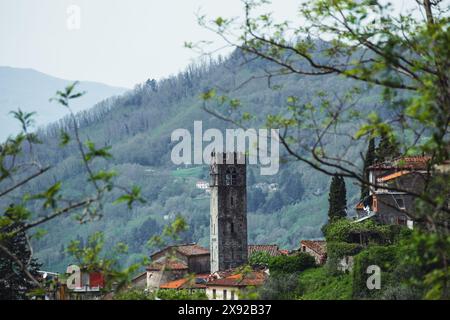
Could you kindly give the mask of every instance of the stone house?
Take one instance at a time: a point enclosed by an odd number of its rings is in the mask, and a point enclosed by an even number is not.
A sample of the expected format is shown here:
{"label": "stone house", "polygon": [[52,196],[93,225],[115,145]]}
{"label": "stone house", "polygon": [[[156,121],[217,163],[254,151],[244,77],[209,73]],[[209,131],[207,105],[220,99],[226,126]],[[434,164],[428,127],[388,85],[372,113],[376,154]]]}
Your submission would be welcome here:
{"label": "stone house", "polygon": [[219,272],[213,275],[206,283],[206,294],[209,300],[237,300],[242,299],[248,289],[263,285],[268,278],[268,272],[265,270],[256,270],[246,273],[234,273],[234,270],[230,270],[223,272]]}
{"label": "stone house", "polygon": [[405,225],[412,229],[413,227],[413,218],[415,210],[415,197],[407,192],[421,193],[425,186],[429,173],[429,165],[430,157],[426,156],[417,156],[415,157],[402,157],[381,163],[375,164],[369,167],[369,182],[377,186],[370,186],[369,196],[358,203],[356,207],[357,217],[357,222],[372,218],[376,219],[379,223]]}
{"label": "stone house", "polygon": [[202,247],[194,243],[195,244],[188,244],[169,246],[151,255],[152,262],[146,269],[146,280],[148,289],[153,289],[158,288],[161,284],[180,279],[184,277],[188,274],[196,274],[209,273],[210,269],[210,257],[208,249]]}
{"label": "stone house", "polygon": [[132,288],[141,289],[145,289],[147,286],[147,272],[142,272],[140,273],[131,279],[131,286]]}
{"label": "stone house", "polygon": [[299,251],[302,252],[307,253],[311,255],[315,258],[316,264],[321,265],[325,263],[326,261],[327,256],[326,249],[326,241],[322,240],[301,240],[300,245]]}

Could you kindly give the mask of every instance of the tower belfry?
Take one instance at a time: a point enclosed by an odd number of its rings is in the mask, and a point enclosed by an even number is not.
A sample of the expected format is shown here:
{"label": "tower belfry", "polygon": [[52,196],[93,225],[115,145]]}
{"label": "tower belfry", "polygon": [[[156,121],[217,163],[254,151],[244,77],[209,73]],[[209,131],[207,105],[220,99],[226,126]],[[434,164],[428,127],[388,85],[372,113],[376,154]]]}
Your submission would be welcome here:
{"label": "tower belfry", "polygon": [[248,258],[247,237],[247,205],[246,182],[246,158],[244,154],[233,152],[235,153],[212,153],[210,171],[211,180],[210,185],[211,191],[210,214],[210,244],[211,272],[220,271],[240,266],[246,263]]}

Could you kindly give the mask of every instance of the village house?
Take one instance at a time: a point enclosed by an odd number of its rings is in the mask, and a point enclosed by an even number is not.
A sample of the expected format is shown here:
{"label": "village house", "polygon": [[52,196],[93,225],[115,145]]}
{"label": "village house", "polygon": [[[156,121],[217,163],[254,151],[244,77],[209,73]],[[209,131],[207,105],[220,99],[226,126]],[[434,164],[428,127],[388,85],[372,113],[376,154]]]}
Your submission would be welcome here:
{"label": "village house", "polygon": [[45,295],[45,300],[95,300],[102,299],[104,294],[103,289],[105,286],[105,282],[103,274],[101,272],[91,271],[83,267],[81,269],[77,266],[69,266],[66,272],[67,280],[63,277],[62,277],[57,273],[45,271],[39,271],[39,280],[47,284],[48,285],[48,289]]}
{"label": "village house", "polygon": [[251,289],[263,285],[268,278],[268,274],[267,270],[253,270],[249,272],[245,272],[233,273],[235,271],[233,270],[215,273],[206,284],[206,294],[209,300],[238,300],[244,298],[246,293]]}
{"label": "village house", "polygon": [[154,289],[159,287],[161,283],[165,283],[183,278],[188,274],[194,273],[192,274],[210,273],[210,267],[209,263],[210,259],[209,250],[194,243],[192,244],[186,244],[171,246],[169,246],[151,255],[151,259],[152,263],[146,268],[147,289]]}
{"label": "village house", "polygon": [[205,190],[209,188],[209,184],[208,182],[203,180],[200,180],[196,182],[196,188],[199,189]]}
{"label": "village house", "polygon": [[147,285],[147,272],[141,272],[131,279],[131,286],[132,288],[141,289],[146,289]]}
{"label": "village house", "polygon": [[244,295],[250,288],[254,288],[263,285],[268,277],[268,270],[253,270],[249,272],[243,272],[238,269],[232,269],[224,271],[219,271],[212,274],[206,274],[186,275],[182,278],[165,282],[160,285],[160,290],[187,290],[191,292],[200,291],[205,292],[205,293],[209,300],[237,300]]}
{"label": "village house", "polygon": [[430,157],[426,156],[416,156],[414,157],[402,157],[381,163],[375,164],[369,167],[369,182],[377,186],[370,186],[369,196],[358,203],[356,207],[357,217],[357,222],[372,218],[376,219],[379,223],[404,225],[413,228],[413,217],[415,210],[415,197],[407,192],[421,193],[429,176],[429,165]]}
{"label": "village house", "polygon": [[[132,287],[137,288],[145,287],[149,289],[154,289],[158,287],[161,289],[182,289],[197,290],[206,289],[206,278],[210,277],[209,262],[209,250],[196,244],[183,244],[181,245],[167,247],[155,253],[151,256],[152,262],[147,268],[146,273],[137,275],[132,281]],[[278,256],[284,254],[288,254],[288,250],[280,250],[277,245],[248,245],[248,255],[258,252],[266,252],[271,256]],[[216,272],[211,276],[215,278],[220,278],[230,274],[234,269],[230,269],[223,272]]]}
{"label": "village house", "polygon": [[326,249],[326,241],[322,240],[301,240],[300,245],[299,251],[302,252],[307,253],[313,256],[315,259],[316,264],[321,265],[325,263],[326,261],[327,256]]}
{"label": "village house", "polygon": [[279,188],[279,187],[278,183],[272,183],[260,182],[262,183],[258,183],[254,184],[254,187],[257,188],[266,193],[272,193],[278,190]]}

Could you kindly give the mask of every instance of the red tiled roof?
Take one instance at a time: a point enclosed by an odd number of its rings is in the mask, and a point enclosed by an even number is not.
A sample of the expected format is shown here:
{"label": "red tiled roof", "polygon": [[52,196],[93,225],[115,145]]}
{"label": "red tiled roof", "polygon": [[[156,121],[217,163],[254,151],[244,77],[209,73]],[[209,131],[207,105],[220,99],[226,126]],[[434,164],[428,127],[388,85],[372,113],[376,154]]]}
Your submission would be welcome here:
{"label": "red tiled roof", "polygon": [[400,170],[402,171],[398,171],[391,174],[386,175],[382,177],[377,178],[377,182],[383,182],[398,178],[398,177],[406,175],[411,173],[411,171],[405,170]]}
{"label": "red tiled roof", "polygon": [[207,282],[207,286],[226,286],[237,287],[254,286],[258,286],[263,285],[267,278],[267,274],[263,271],[253,271],[245,275],[240,273],[228,276],[224,278],[211,280]]}
{"label": "red tiled roof", "polygon": [[167,261],[167,259],[163,259],[163,261],[156,261],[150,264],[147,268],[147,270],[152,271],[160,271],[164,266],[166,270],[184,270],[188,269],[188,267],[184,262],[177,260],[172,259]]}
{"label": "red tiled roof", "polygon": [[359,201],[355,208],[358,210],[360,210],[364,209],[364,204],[361,200],[360,203]]}
{"label": "red tiled roof", "polygon": [[375,164],[369,167],[371,169],[404,169],[427,170],[429,162],[431,160],[431,156],[413,156],[409,157],[400,157],[393,160]]}
{"label": "red tiled roof", "polygon": [[312,250],[318,254],[321,255],[325,255],[326,253],[326,241],[320,240],[302,240],[301,242],[301,246],[305,246]]}
{"label": "red tiled roof", "polygon": [[271,256],[278,256],[281,254],[279,249],[277,245],[248,245],[248,256],[251,256],[253,253],[258,252],[266,252]]}
{"label": "red tiled roof", "polygon": [[174,280],[160,285],[160,288],[163,289],[179,289],[189,280],[186,278],[181,278],[183,279]]}
{"label": "red tiled roof", "polygon": [[[194,278],[190,278],[188,277],[171,281],[168,282],[160,285],[161,290],[162,289],[190,289],[194,288],[197,289],[201,289],[206,287],[206,281],[209,275],[205,275],[199,274],[194,276],[196,277]],[[195,280],[200,279],[204,281],[200,283],[199,283]]]}

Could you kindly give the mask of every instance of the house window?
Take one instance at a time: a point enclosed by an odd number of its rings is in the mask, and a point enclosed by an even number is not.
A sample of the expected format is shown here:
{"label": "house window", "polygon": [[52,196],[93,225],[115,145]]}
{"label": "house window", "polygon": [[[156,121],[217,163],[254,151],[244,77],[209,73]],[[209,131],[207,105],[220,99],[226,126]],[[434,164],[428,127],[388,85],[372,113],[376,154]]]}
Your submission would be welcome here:
{"label": "house window", "polygon": [[235,300],[235,291],[231,291],[231,296],[230,300]]}
{"label": "house window", "polygon": [[395,198],[397,205],[400,210],[404,210],[406,209],[405,205],[404,200],[403,198]]}
{"label": "house window", "polygon": [[226,300],[227,300],[227,290],[223,290],[223,299]]}
{"label": "house window", "polygon": [[213,289],[212,291],[213,295],[213,299],[216,299],[216,289]]}

